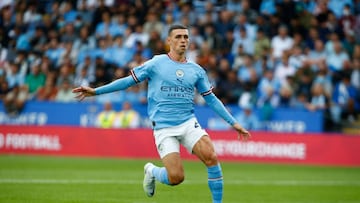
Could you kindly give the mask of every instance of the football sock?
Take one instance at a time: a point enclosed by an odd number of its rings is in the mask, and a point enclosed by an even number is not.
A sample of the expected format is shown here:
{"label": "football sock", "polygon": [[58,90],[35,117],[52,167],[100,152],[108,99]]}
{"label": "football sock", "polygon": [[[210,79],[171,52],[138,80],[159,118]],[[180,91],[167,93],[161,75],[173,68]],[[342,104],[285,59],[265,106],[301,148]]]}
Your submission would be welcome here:
{"label": "football sock", "polygon": [[210,189],[212,195],[213,203],[220,203],[222,202],[223,192],[223,182],[222,171],[219,163],[218,165],[207,167],[208,175],[208,185]]}
{"label": "football sock", "polygon": [[167,171],[165,167],[159,167],[155,166],[152,170],[153,176],[154,174],[155,179],[164,184],[170,185],[169,178],[168,180],[168,175]]}

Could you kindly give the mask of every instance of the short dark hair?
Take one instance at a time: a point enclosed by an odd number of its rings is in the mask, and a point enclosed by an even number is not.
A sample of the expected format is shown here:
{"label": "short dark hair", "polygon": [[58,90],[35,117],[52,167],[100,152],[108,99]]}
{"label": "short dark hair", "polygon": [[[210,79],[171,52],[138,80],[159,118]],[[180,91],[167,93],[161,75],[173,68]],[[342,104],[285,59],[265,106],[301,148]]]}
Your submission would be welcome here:
{"label": "short dark hair", "polygon": [[185,26],[180,24],[174,24],[176,25],[171,25],[168,31],[168,37],[170,35],[173,30],[178,29],[189,29]]}

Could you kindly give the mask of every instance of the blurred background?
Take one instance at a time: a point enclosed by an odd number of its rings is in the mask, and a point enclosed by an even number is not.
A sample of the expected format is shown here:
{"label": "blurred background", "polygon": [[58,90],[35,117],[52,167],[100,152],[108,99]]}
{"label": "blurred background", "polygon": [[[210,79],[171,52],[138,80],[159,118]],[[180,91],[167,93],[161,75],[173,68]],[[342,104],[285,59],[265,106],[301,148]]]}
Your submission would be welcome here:
{"label": "blurred background", "polygon": [[318,202],[360,202],[360,158],[359,154],[360,136],[360,0],[352,0],[161,0],[0,0],[0,202],[129,202],[210,202],[203,163],[193,161],[195,157],[182,148],[181,153],[187,173],[186,181],[180,186],[169,189],[159,183],[156,196],[150,200],[144,195],[141,187],[144,164],[150,160],[161,165],[152,135],[151,124],[147,115],[147,82],[142,83],[126,90],[89,98],[81,102],[75,100],[71,89],[78,86],[97,87],[128,75],[130,70],[156,55],[167,53],[166,39],[169,26],[178,23],[189,27],[190,43],[186,58],[201,65],[207,72],[214,92],[241,124],[252,132],[252,139],[244,143],[236,139],[237,134],[207,106],[199,94],[194,98],[195,112],[202,127],[209,132],[225,174],[226,183],[224,201],[229,202]]}
{"label": "blurred background", "polygon": [[[167,53],[168,48],[165,42],[168,26],[178,23],[188,26],[191,35],[187,60],[199,63],[207,72],[216,94],[243,125],[251,130],[306,133],[313,132],[360,134],[360,1],[316,0],[295,1],[289,0],[241,0],[181,1],[167,0],[162,1],[148,0],[73,0],[1,0],[0,5],[0,124],[31,125],[64,125],[112,128],[150,128],[146,110],[146,83],[132,87],[127,90],[92,98],[80,103],[75,101],[70,89],[80,85],[96,87],[128,75],[129,70],[158,54]],[[195,99],[196,112],[203,127],[216,130],[228,130],[229,126],[207,109],[202,98],[197,95]]]}

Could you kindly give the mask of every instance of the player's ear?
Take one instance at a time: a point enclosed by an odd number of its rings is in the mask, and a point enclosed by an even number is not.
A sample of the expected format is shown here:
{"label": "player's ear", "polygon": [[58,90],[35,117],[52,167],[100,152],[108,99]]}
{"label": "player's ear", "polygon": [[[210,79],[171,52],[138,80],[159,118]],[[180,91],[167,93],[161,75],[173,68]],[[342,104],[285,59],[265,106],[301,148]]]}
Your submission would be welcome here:
{"label": "player's ear", "polygon": [[167,44],[170,45],[170,40],[171,40],[169,35],[166,40]]}

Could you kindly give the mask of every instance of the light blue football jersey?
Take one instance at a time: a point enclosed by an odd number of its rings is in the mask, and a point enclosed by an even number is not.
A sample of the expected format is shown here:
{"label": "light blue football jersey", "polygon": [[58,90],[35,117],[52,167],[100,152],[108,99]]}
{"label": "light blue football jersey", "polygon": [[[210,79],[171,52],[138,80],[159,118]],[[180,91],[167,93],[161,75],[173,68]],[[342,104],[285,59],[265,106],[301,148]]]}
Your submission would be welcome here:
{"label": "light blue football jersey", "polygon": [[204,96],[211,93],[212,86],[209,82],[207,75],[204,69],[195,63],[189,62],[182,63],[172,60],[168,55],[164,54],[155,56],[142,65],[131,70],[131,75],[137,84],[138,83],[148,79],[148,111],[149,117],[153,123],[154,129],[158,129],[178,125],[195,116],[194,113],[194,101],[195,89]]}

